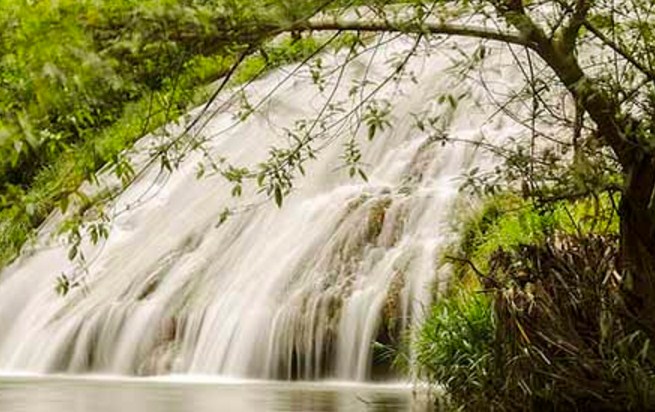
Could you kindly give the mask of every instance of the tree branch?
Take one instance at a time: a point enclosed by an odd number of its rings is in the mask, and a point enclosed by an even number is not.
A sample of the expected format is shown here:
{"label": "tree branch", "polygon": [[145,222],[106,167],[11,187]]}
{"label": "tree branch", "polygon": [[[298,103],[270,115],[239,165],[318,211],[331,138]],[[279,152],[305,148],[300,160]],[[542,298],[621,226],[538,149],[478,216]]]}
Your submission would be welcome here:
{"label": "tree branch", "polygon": [[494,278],[480,271],[470,259],[465,258],[451,255],[447,255],[444,259],[450,261],[468,265],[475,274],[481,279],[482,279],[483,285],[486,289],[498,288],[500,285]]}
{"label": "tree branch", "polygon": [[[294,31],[341,31],[431,34],[442,34],[492,40],[526,47],[535,51],[554,71],[569,91],[596,123],[602,136],[615,153],[620,163],[629,169],[641,152],[641,148],[625,134],[626,122],[630,124],[631,118],[624,122],[618,121],[619,109],[613,101],[588,78],[570,51],[557,46],[526,13],[521,0],[502,0],[496,6],[499,13],[515,29],[510,31],[491,30],[483,27],[456,25],[437,22],[428,22],[418,23],[410,20],[393,22],[377,19],[358,20],[317,18],[295,23],[289,26],[270,30],[272,34]],[[584,19],[588,10],[588,0],[577,0],[577,7],[572,18],[570,31],[580,24],[588,28],[610,47],[617,47],[618,52],[646,74],[652,76],[645,68],[594,28]]]}
{"label": "tree branch", "polygon": [[[520,0],[506,0],[503,4],[496,7],[499,12],[525,38],[531,40],[532,48],[555,73],[575,99],[591,117],[598,127],[600,134],[615,153],[620,164],[628,170],[632,167],[636,159],[643,153],[643,149],[626,135],[625,131],[634,125],[634,119],[628,116],[624,121],[619,121],[620,109],[609,96],[596,86],[585,74],[571,50],[559,46],[556,41],[549,39],[538,24],[533,21],[525,12]],[[582,8],[579,13],[584,13],[584,0],[577,0]]]}
{"label": "tree branch", "polygon": [[563,28],[560,40],[560,46],[564,53],[571,53],[575,48],[576,42],[580,29],[584,24],[592,2],[588,0],[576,0],[576,3],[574,7],[571,11],[572,14],[568,25]]}
{"label": "tree branch", "polygon": [[430,22],[421,23],[407,22],[392,23],[387,21],[375,20],[358,21],[354,20],[331,20],[319,19],[296,23],[291,26],[278,30],[279,33],[293,31],[345,31],[398,33],[419,34],[442,34],[491,40],[528,47],[533,47],[533,43],[518,33],[514,33],[491,30],[481,27],[464,26]]}
{"label": "tree branch", "polygon": [[585,28],[586,28],[592,33],[603,43],[609,47],[617,53],[624,58],[634,66],[648,78],[650,82],[655,82],[655,73],[647,68],[646,66],[634,58],[631,54],[626,51],[619,45],[614,42],[604,34],[588,21],[585,20],[583,24]]}

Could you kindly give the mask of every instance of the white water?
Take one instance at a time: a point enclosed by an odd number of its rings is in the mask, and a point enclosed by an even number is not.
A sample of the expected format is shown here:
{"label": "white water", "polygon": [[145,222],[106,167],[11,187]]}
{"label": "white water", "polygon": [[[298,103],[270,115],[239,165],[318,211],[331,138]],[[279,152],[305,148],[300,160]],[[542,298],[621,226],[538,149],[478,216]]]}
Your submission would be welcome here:
{"label": "white water", "polygon": [[[270,201],[237,213],[216,229],[219,212],[227,205],[259,203],[262,197],[247,191],[240,200],[230,199],[230,186],[220,177],[197,180],[194,174],[201,155],[191,155],[170,177],[157,179],[159,167],[153,168],[113,204],[114,211],[126,210],[113,219],[109,239],[97,247],[84,246],[89,265],[84,288],[75,288],[66,297],[58,297],[53,289],[58,275],[75,271],[63,246],[44,248],[59,217],[54,215],[44,227],[38,248],[4,271],[0,280],[0,371],[126,374],[214,374],[238,377],[366,380],[371,375],[372,345],[392,318],[399,332],[420,321],[435,291],[441,288],[448,274],[439,261],[441,251],[454,239],[452,221],[463,173],[472,165],[489,168],[495,160],[472,145],[428,143],[426,135],[415,128],[412,114],[427,110],[449,120],[446,131],[452,137],[476,139],[483,135],[498,143],[522,133],[522,128],[503,116],[489,117],[498,109],[474,81],[459,82],[448,70],[456,53],[444,45],[430,56],[415,57],[409,66],[419,81],[390,82],[379,94],[393,102],[390,127],[367,143],[365,126],[358,131],[370,182],[349,178],[342,168],[343,139],[323,148],[317,161],[306,164],[307,175],[296,180],[296,188],[280,210]],[[211,150],[237,164],[253,165],[265,158],[269,144],[286,145],[283,127],[291,127],[295,120],[313,117],[329,94],[339,72],[330,77],[325,92],[319,92],[304,68],[300,75],[284,83],[258,113],[242,124],[220,133],[233,123],[233,112],[218,113],[202,132],[212,137]],[[389,60],[410,45],[398,39],[373,54],[362,55],[347,67],[335,99],[353,104],[347,93],[354,81],[365,75],[378,82],[389,72]],[[497,69],[485,72],[490,85],[501,92],[522,82],[516,71],[499,64],[507,54],[497,52],[487,63]],[[291,68],[273,73],[248,89],[252,103],[277,84]],[[471,89],[474,94],[461,100],[456,111],[436,102],[437,96]],[[323,58],[328,66],[343,60],[344,54]],[[352,121],[337,132],[342,138],[352,130]],[[470,53],[473,43],[458,43]]]}

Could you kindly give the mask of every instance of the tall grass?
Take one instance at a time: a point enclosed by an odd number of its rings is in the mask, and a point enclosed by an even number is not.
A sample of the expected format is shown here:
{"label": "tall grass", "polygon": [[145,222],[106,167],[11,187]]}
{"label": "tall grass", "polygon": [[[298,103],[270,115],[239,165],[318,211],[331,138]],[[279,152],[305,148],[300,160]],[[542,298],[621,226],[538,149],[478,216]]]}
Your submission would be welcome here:
{"label": "tall grass", "polygon": [[491,300],[487,295],[461,290],[439,300],[433,307],[416,340],[416,360],[419,376],[423,379],[443,385],[459,406],[474,407],[484,400],[483,396],[468,396],[469,392],[483,394],[490,388],[496,386],[495,377],[490,373],[494,359],[492,352],[492,345],[495,331]]}

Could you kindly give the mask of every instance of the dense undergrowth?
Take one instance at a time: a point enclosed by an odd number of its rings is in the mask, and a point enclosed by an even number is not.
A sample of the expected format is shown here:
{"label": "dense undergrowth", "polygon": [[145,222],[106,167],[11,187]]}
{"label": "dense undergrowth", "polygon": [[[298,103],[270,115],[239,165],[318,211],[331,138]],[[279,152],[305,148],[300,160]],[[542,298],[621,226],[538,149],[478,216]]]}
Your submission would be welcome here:
{"label": "dense undergrowth", "polygon": [[624,306],[621,296],[622,281],[619,275],[617,219],[613,200],[609,196],[573,202],[559,202],[544,208],[508,195],[493,198],[474,216],[468,218],[461,243],[450,253],[456,275],[447,294],[437,301],[418,335],[416,363],[422,377],[445,386],[455,408],[470,410],[652,410],[655,406],[655,359],[649,340]]}

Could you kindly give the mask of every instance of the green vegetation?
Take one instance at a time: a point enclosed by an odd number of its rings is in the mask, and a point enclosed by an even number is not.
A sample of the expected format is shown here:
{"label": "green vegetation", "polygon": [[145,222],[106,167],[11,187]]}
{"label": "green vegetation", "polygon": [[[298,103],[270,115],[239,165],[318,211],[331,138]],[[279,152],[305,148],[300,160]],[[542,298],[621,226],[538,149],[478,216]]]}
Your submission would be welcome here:
{"label": "green vegetation", "polygon": [[617,199],[611,199],[609,194],[603,194],[595,198],[585,198],[574,202],[560,201],[541,206],[532,200],[526,200],[509,191],[487,199],[480,208],[463,217],[462,240],[449,254],[459,256],[464,256],[482,271],[487,271],[492,256],[499,250],[508,250],[524,244],[542,244],[551,236],[557,233],[573,235],[598,234],[605,235],[618,233]]}
{"label": "green vegetation", "polygon": [[[83,210],[96,203],[98,199],[89,199],[78,190],[82,182],[95,179],[96,172],[105,165],[110,167],[127,184],[135,173],[123,153],[140,137],[182,117],[188,109],[206,101],[217,86],[207,87],[231,70],[248,47],[252,49],[233,74],[230,85],[252,81],[273,67],[304,59],[324,47],[322,37],[286,38],[269,45],[257,40],[257,48],[242,42],[243,35],[227,38],[215,27],[229,15],[233,25],[255,16],[240,16],[233,10],[238,4],[217,7],[218,2],[140,1],[75,1],[26,3],[4,0],[0,4],[0,25],[4,30],[0,43],[0,82],[3,86],[0,90],[0,265],[4,265],[15,257],[23,244],[31,238],[35,229],[55,207],[65,211],[72,200],[80,201]],[[80,240],[78,225],[73,222],[61,229],[71,232],[73,245]],[[332,47],[352,41],[346,36],[342,36]],[[267,13],[275,12],[282,15],[284,11],[267,9]],[[161,152],[163,165],[168,154]],[[188,30],[195,34],[185,38]]]}
{"label": "green vegetation", "polygon": [[479,211],[466,219],[464,235],[451,258],[456,275],[447,294],[439,298],[417,336],[415,347],[417,352],[416,367],[422,377],[445,386],[455,407],[471,410],[651,410],[655,405],[655,359],[650,349],[650,341],[644,333],[631,328],[634,319],[629,315],[620,296],[618,275],[616,213],[608,196],[602,201],[582,199],[575,202],[560,201],[544,210],[513,196],[502,195],[488,200]]}
{"label": "green vegetation", "polygon": [[430,313],[422,328],[415,344],[417,355],[416,361],[422,378],[438,383],[446,387],[451,395],[460,396],[457,400],[466,402],[466,392],[470,392],[472,400],[475,393],[481,393],[495,387],[499,382],[491,381],[499,377],[491,374],[493,358],[492,345],[495,331],[490,297],[484,294],[464,289],[454,290],[449,296],[441,298],[432,308]]}

